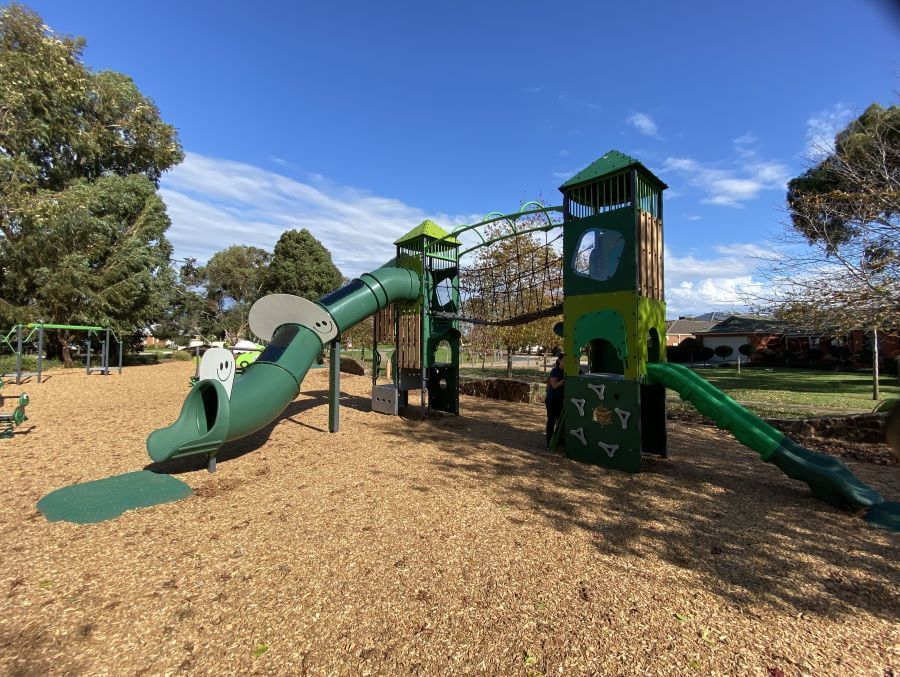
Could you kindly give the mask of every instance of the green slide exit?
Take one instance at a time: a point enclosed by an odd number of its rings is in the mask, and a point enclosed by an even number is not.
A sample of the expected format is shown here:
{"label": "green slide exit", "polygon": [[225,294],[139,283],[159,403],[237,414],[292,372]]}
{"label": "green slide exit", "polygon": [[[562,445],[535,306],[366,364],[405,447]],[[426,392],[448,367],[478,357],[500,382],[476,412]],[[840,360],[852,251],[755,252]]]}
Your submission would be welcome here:
{"label": "green slide exit", "polygon": [[[212,456],[226,442],[246,436],[266,426],[278,417],[296,396],[305,375],[323,348],[322,341],[313,329],[297,324],[288,323],[277,328],[271,342],[256,361],[248,366],[245,372],[234,381],[230,400],[224,387],[217,381],[209,379],[198,382],[187,396],[178,419],[170,426],[154,431],[147,439],[147,451],[154,462],[177,457],[203,453]],[[329,312],[339,330],[343,332],[393,302],[416,299],[420,292],[420,278],[416,272],[405,268],[386,266],[363,275],[318,301],[319,305]]]}
{"label": "green slide exit", "polygon": [[858,479],[842,460],[803,448],[698,375],[683,365],[667,363],[647,363],[648,379],[654,383],[659,383],[679,393],[682,399],[688,401],[699,411],[715,421],[718,427],[728,429],[741,443],[758,452],[763,460],[774,464],[790,477],[807,483],[815,497],[836,507],[849,509],[866,508],[883,503],[884,499],[878,492]]}

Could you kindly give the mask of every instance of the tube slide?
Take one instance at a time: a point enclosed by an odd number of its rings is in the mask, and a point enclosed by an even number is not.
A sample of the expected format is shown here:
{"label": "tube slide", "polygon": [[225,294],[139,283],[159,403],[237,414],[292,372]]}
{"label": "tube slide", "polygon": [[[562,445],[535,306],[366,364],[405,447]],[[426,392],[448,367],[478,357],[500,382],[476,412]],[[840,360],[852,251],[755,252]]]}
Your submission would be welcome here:
{"label": "tube slide", "polygon": [[[278,417],[296,396],[305,375],[323,348],[320,329],[290,322],[287,318],[275,331],[271,341],[256,361],[249,365],[243,374],[235,378],[230,396],[222,383],[215,379],[203,379],[194,386],[185,401],[178,419],[170,426],[154,431],[147,439],[147,450],[152,460],[157,462],[176,457],[203,453],[212,458],[224,443],[250,434],[266,426]],[[420,279],[417,272],[403,268],[386,266],[365,274],[316,302],[328,314],[338,331],[345,331],[392,302],[416,299],[420,292]]]}
{"label": "tube slide", "polygon": [[678,392],[683,400],[688,401],[699,411],[715,421],[718,427],[728,429],[744,445],[758,452],[763,460],[774,464],[790,477],[808,484],[814,497],[838,508],[851,509],[869,508],[885,501],[880,494],[857,478],[845,463],[837,458],[803,448],[683,365],[667,363],[648,363],[648,380]]}

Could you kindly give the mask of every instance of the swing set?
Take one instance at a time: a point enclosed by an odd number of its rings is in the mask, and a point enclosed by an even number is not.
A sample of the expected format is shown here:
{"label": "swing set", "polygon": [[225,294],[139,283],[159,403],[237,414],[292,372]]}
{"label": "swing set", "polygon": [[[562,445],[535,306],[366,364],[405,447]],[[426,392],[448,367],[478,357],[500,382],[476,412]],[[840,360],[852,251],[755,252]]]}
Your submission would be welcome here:
{"label": "swing set", "polygon": [[[64,330],[86,332],[85,345],[86,351],[85,368],[88,375],[95,373],[109,375],[114,367],[110,364],[110,351],[113,340],[117,343],[118,373],[121,374],[122,370],[124,347],[123,341],[109,328],[97,326],[74,325],[39,323],[16,324],[5,336],[0,336],[0,346],[6,345],[16,356],[15,384],[21,384],[24,379],[36,378],[38,383],[42,382],[45,330]],[[25,344],[33,341],[37,337],[37,364],[35,372],[25,372],[22,367]],[[92,340],[95,336],[101,340],[100,363],[92,366]]]}

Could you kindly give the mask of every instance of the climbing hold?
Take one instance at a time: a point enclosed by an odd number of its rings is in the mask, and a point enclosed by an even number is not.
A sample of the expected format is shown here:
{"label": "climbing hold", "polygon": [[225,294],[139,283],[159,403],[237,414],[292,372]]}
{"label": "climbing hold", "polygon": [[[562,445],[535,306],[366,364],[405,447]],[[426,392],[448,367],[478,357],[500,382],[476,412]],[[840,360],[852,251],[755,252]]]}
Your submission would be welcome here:
{"label": "climbing hold", "polygon": [[600,400],[603,401],[605,394],[605,384],[588,384],[587,387],[595,392]]}
{"label": "climbing hold", "polygon": [[584,432],[584,428],[582,427],[580,428],[571,430],[570,433],[578,438],[581,442],[584,447],[587,443]]}
{"label": "climbing hold", "polygon": [[582,399],[570,398],[570,400],[575,406],[578,410],[580,416],[584,417],[584,407],[586,400]]}
{"label": "climbing hold", "polygon": [[611,458],[615,455],[616,451],[620,448],[618,444],[613,444],[609,445],[601,442],[597,442],[598,446],[602,448],[607,454]]}

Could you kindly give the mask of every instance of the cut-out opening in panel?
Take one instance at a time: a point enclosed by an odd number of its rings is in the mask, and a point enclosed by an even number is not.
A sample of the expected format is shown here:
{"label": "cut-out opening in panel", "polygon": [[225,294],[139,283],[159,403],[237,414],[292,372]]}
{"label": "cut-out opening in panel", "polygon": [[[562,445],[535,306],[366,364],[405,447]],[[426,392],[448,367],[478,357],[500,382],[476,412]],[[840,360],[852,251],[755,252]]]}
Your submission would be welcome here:
{"label": "cut-out opening in panel", "polygon": [[596,281],[607,281],[615,275],[621,261],[625,243],[624,235],[616,230],[590,229],[582,234],[577,246],[572,263],[572,267],[575,273]]}

